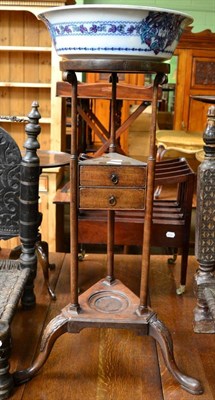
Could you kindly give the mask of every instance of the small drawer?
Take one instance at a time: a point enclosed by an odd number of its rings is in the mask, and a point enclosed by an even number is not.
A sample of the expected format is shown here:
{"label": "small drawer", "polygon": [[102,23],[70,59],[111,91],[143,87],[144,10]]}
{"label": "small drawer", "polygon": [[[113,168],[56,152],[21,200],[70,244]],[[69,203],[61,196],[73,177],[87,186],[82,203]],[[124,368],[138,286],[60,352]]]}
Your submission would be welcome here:
{"label": "small drawer", "polygon": [[92,188],[86,187],[84,188],[80,188],[79,195],[80,193],[79,206],[82,209],[117,209],[144,209],[145,205],[145,189],[127,189],[101,188]]}
{"label": "small drawer", "polygon": [[109,166],[89,165],[83,166],[83,164],[80,168],[80,186],[104,186],[127,187],[145,187],[146,183],[146,166]]}

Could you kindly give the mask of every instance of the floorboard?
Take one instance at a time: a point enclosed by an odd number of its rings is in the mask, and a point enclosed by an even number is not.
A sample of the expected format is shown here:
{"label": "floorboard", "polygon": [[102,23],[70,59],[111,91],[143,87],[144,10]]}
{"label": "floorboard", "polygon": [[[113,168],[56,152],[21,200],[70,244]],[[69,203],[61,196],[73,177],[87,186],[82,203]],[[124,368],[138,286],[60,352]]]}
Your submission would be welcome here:
{"label": "floorboard", "polygon": [[[36,377],[26,384],[14,390],[11,400],[78,400],[82,399],[95,400],[189,400],[198,398],[182,390],[167,370],[162,360],[159,348],[157,353],[155,342],[149,337],[138,337],[134,333],[125,330],[97,329],[86,329],[78,334],[65,334],[58,339],[47,362]],[[150,295],[152,308],[169,329],[172,335],[176,361],[181,370],[201,380],[205,390],[204,394],[198,397],[202,400],[211,400],[215,398],[214,335],[194,334],[192,328],[193,309],[195,306],[195,299],[192,288],[192,281],[197,265],[195,257],[190,256],[189,261],[187,290],[184,295],[180,297],[176,296],[175,291],[179,281],[180,263],[180,256],[174,266],[167,265],[167,256],[151,256]],[[51,301],[45,287],[40,268],[36,281],[35,288],[37,296],[37,307],[29,312],[18,309],[12,325],[13,349],[11,360],[11,370],[28,367],[38,350],[41,335],[44,327],[70,301],[69,266],[69,254],[58,253],[50,255],[50,260],[56,262],[56,270],[50,273],[51,283],[56,289],[57,301]],[[141,262],[141,256],[134,256],[116,255],[115,259],[116,271],[116,276],[124,282],[134,293],[138,294]],[[82,292],[105,275],[106,255],[87,254],[84,261],[80,262],[80,289]]]}

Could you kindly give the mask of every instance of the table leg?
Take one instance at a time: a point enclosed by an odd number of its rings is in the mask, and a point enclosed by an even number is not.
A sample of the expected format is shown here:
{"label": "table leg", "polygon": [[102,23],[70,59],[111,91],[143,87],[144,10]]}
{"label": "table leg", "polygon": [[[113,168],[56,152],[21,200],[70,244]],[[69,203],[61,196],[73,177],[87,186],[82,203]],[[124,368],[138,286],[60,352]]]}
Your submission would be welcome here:
{"label": "table leg", "polygon": [[208,116],[206,128],[203,134],[205,158],[198,168],[197,185],[197,206],[196,213],[197,217],[196,224],[195,253],[197,259],[199,263],[199,268],[195,274],[194,285],[194,289],[197,299],[197,303],[194,312],[194,331],[198,333],[215,333],[215,322],[208,306],[207,300],[205,296],[205,288],[215,288],[215,277],[214,273],[215,269],[215,105],[209,107],[208,112]]}

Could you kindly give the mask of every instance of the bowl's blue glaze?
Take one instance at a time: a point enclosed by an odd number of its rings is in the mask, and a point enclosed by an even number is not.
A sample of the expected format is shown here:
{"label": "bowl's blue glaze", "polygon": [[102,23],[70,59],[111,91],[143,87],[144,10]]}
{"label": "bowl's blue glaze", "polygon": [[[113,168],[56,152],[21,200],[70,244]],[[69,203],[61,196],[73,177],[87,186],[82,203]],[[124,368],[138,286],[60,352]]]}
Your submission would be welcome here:
{"label": "bowl's blue glaze", "polygon": [[87,6],[67,6],[49,10],[37,16],[48,26],[54,45],[59,56],[69,58],[77,56],[82,57],[96,56],[97,57],[146,57],[150,59],[163,60],[171,58],[184,28],[192,22],[192,18],[182,13],[176,11],[163,9],[140,7],[96,5]]}

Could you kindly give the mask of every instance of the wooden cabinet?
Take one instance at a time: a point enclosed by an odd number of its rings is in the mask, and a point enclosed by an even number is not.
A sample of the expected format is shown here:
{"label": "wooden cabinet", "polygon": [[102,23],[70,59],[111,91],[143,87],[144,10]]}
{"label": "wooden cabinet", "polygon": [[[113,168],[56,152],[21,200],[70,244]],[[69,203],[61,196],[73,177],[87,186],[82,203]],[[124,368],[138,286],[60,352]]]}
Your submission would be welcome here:
{"label": "wooden cabinet", "polygon": [[[40,106],[39,110],[42,116],[40,121],[41,127],[41,133],[39,137],[40,146],[42,150],[61,150],[61,99],[56,96],[56,82],[61,80],[61,73],[59,69],[59,58],[52,46],[49,33],[43,22],[38,20],[36,15],[47,7],[64,5],[66,1],[28,1],[27,0],[10,2],[6,1],[0,1],[0,112],[1,117],[14,116],[21,118],[26,116],[30,110],[31,104],[34,100],[38,101]],[[44,181],[41,176],[41,194],[40,198],[43,215],[43,223],[41,227],[42,238],[48,241],[52,252],[56,250],[56,214],[55,207],[52,203],[53,198],[61,176],[61,171],[58,169],[54,171],[48,170],[46,174],[48,184],[44,193]],[[24,123],[11,122],[6,118],[1,118],[1,126],[12,135],[21,149],[25,140]],[[74,3],[73,0],[67,3]]]}
{"label": "wooden cabinet", "polygon": [[177,67],[177,77],[175,97],[174,129],[179,130],[183,130],[191,132],[203,132],[205,125],[205,116],[207,113],[208,105],[197,101],[191,97],[195,95],[215,95],[215,34],[208,30],[198,33],[192,33],[191,28],[185,31],[180,40],[175,53],[178,58]]}
{"label": "wooden cabinet", "polygon": [[108,153],[101,157],[83,161],[79,163],[79,207],[82,209],[113,209],[117,210],[126,209],[143,209],[144,207],[146,179],[146,164],[140,162],[118,154],[119,153]]}

